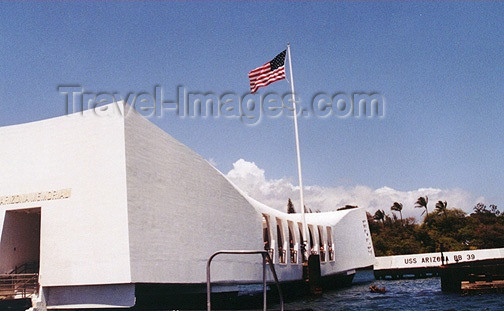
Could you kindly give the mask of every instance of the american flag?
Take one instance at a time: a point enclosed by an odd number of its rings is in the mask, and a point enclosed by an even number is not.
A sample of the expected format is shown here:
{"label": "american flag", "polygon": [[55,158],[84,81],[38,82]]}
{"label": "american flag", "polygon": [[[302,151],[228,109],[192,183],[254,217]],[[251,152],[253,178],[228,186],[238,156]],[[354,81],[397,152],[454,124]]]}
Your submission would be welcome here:
{"label": "american flag", "polygon": [[255,93],[260,87],[266,86],[276,81],[286,78],[285,73],[285,69],[284,62],[285,64],[286,49],[284,51],[278,54],[274,59],[255,69],[249,72],[250,86],[251,93]]}

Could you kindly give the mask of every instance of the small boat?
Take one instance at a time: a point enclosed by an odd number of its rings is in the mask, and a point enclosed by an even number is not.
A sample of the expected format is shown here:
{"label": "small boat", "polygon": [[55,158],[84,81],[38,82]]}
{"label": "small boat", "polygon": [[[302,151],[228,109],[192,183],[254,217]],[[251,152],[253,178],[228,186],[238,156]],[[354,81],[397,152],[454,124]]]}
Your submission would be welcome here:
{"label": "small boat", "polygon": [[379,287],[373,284],[374,285],[369,286],[370,292],[375,293],[380,293],[382,294],[386,292],[386,288],[384,287]]}

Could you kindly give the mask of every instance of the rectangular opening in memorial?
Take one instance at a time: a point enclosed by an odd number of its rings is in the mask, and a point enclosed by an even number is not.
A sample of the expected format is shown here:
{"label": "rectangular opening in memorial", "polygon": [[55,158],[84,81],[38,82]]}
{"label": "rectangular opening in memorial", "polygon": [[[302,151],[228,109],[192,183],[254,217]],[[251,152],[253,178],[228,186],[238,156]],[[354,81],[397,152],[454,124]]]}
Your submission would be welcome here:
{"label": "rectangular opening in memorial", "polygon": [[0,273],[5,274],[12,273],[16,274],[31,273],[38,273],[40,257],[40,239],[41,217],[41,210],[39,206],[36,208],[23,209],[15,210],[6,210],[3,222],[0,243]]}

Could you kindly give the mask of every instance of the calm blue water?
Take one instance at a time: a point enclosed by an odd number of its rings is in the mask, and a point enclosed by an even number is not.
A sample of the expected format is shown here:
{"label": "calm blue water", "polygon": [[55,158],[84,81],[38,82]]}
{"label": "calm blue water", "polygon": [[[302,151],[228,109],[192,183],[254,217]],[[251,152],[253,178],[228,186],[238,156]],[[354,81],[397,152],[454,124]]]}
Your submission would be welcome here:
{"label": "calm blue water", "polygon": [[[358,271],[355,277],[353,287],[325,292],[321,297],[306,297],[286,304],[286,309],[293,309],[310,308],[318,311],[341,310],[423,310],[464,311],[487,310],[504,311],[504,294],[491,294],[468,296],[462,296],[458,294],[447,294],[440,291],[440,278],[435,278],[411,280],[386,280],[375,281],[372,271]],[[387,292],[383,294],[371,293],[368,286],[372,284],[386,288]]]}

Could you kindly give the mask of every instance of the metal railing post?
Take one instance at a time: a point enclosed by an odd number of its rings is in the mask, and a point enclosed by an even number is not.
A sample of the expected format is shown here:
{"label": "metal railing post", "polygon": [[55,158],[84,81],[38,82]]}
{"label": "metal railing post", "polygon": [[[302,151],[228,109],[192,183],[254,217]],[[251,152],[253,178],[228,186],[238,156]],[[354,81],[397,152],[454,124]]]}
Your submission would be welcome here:
{"label": "metal railing post", "polygon": [[262,264],[263,282],[263,311],[266,311],[267,309],[267,293],[266,274],[266,258],[265,254],[261,254],[262,256]]}
{"label": "metal railing post", "polygon": [[210,271],[211,263],[214,257],[220,254],[261,254],[263,261],[263,266],[262,264],[263,272],[263,311],[267,311],[267,297],[266,295],[267,291],[266,268],[266,263],[269,263],[270,269],[273,275],[277,288],[279,296],[280,302],[280,307],[281,311],[284,311],[283,297],[278,278],[275,269],[273,265],[272,259],[267,251],[261,250],[223,250],[217,252],[210,256],[207,262],[206,269],[207,291],[207,311],[211,311],[211,275]]}

